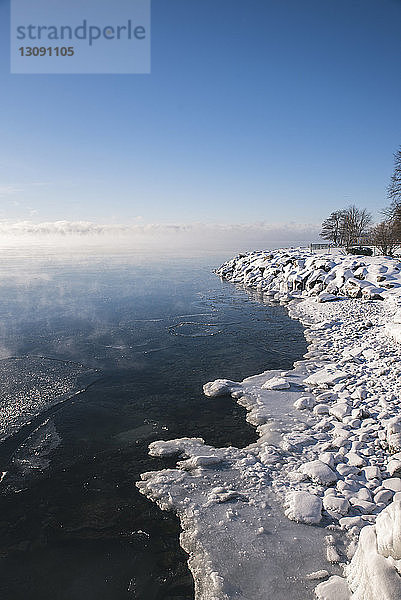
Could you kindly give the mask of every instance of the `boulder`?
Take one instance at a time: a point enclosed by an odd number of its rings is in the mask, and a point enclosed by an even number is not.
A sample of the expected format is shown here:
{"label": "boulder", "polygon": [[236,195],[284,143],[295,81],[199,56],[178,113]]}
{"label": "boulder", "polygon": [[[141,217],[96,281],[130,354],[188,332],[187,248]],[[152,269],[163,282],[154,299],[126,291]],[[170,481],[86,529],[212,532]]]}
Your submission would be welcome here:
{"label": "boulder", "polygon": [[308,477],[313,481],[320,484],[325,485],[331,485],[335,483],[338,478],[335,472],[325,463],[319,460],[315,460],[304,464],[300,467],[299,471]]}

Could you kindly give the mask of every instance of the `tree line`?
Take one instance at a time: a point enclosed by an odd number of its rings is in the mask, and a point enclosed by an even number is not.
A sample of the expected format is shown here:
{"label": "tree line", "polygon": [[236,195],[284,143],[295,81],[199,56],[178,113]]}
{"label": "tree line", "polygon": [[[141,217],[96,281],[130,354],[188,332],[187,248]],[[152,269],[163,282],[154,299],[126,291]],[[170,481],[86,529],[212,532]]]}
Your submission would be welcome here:
{"label": "tree line", "polygon": [[353,246],[364,245],[372,245],[376,247],[385,255],[392,255],[401,244],[401,148],[394,154],[394,170],[387,191],[387,197],[390,202],[389,206],[382,211],[383,220],[372,227],[372,215],[365,209],[360,209],[354,206],[332,212],[328,218],[322,223],[321,237],[331,242],[335,245],[351,250]]}

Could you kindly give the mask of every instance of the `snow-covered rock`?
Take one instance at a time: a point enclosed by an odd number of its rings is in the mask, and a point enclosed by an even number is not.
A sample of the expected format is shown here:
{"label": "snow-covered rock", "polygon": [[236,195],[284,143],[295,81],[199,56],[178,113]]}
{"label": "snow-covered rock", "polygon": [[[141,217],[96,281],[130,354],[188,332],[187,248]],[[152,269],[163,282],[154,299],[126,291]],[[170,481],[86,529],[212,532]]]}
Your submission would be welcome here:
{"label": "snow-covered rock", "polygon": [[326,511],[333,512],[338,514],[344,516],[348,513],[350,506],[349,501],[345,498],[337,497],[331,494],[324,497],[323,502],[323,506]]}
{"label": "snow-covered rock", "polygon": [[303,464],[299,471],[308,477],[313,481],[325,485],[331,485],[337,481],[337,476],[335,472],[325,463],[319,460],[315,460],[304,464]]}
{"label": "snow-covered rock", "polygon": [[350,407],[347,403],[343,402],[339,402],[330,407],[329,412],[330,414],[334,416],[339,420],[341,421],[346,416],[350,415],[351,411]]}
{"label": "snow-covered rock", "polygon": [[325,368],[320,370],[305,378],[304,383],[307,385],[317,386],[328,385],[334,385],[340,382],[349,377],[349,375],[347,372],[339,370],[330,370]]}
{"label": "snow-covered rock", "polygon": [[401,492],[401,479],[397,477],[392,477],[394,478],[390,478],[383,480],[382,484],[383,488],[394,491],[395,492]]}
{"label": "snow-covered rock", "polygon": [[319,303],[328,302],[339,300],[337,295],[325,292],[320,292],[317,297],[317,300]]}
{"label": "snow-covered rock", "polygon": [[304,491],[295,491],[287,494],[285,502],[285,514],[290,519],[299,522],[311,524],[318,523],[321,521],[322,501],[317,495]]}
{"label": "snow-covered rock", "polygon": [[313,396],[303,396],[299,398],[294,402],[294,407],[299,410],[303,410],[307,409],[311,410],[315,407],[316,401]]}
{"label": "snow-covered rock", "polygon": [[401,417],[396,416],[389,420],[387,427],[387,440],[390,450],[393,453],[401,451]]}
{"label": "snow-covered rock", "polygon": [[400,476],[401,474],[401,458],[394,458],[394,457],[388,462],[387,469],[390,474],[391,475],[395,475]]}
{"label": "snow-covered rock", "polygon": [[[347,570],[347,579],[335,575],[316,587],[316,596],[322,600],[392,600],[401,598],[399,544],[400,532],[398,503],[401,498],[401,454],[401,421],[399,406],[401,395],[400,339],[398,332],[401,325],[401,263],[398,258],[345,256],[333,250],[330,254],[313,254],[304,248],[242,254],[225,263],[216,273],[227,280],[250,289],[254,297],[285,304],[291,316],[302,321],[309,346],[303,360],[297,361],[293,370],[266,371],[239,382],[221,379],[205,384],[204,389],[206,396],[229,395],[247,410],[247,421],[256,427],[259,440],[245,449],[210,447],[199,438],[152,443],[149,452],[154,456],[180,456],[176,468],[143,474],[138,488],[165,510],[177,510],[183,530],[181,540],[189,555],[189,565],[194,575],[196,600],[209,598],[228,599],[234,595],[260,600],[270,596],[280,598],[292,597],[295,588],[301,599],[309,595],[296,588],[296,576],[286,596],[267,586],[270,570],[264,562],[272,555],[275,537],[266,535],[270,528],[280,537],[280,529],[264,523],[276,509],[269,502],[271,492],[283,504],[286,515],[292,522],[283,527],[298,527],[297,522],[311,524],[322,523],[333,530],[325,549],[316,544],[316,553],[321,551],[321,563],[307,566],[306,572],[333,572],[333,563],[346,560],[340,550],[342,542],[352,540],[346,554],[351,562]],[[283,561],[273,573],[288,572],[288,558],[279,550],[276,558]],[[336,547],[334,536],[339,538],[340,544]],[[307,587],[309,579],[306,575],[303,582]]]}

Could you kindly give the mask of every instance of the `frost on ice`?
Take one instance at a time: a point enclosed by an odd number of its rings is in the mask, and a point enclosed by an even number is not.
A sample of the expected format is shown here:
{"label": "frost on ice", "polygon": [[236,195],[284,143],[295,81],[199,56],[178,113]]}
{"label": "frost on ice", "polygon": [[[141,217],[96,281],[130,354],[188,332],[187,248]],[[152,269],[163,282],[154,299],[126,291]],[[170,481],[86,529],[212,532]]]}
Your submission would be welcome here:
{"label": "frost on ice", "polygon": [[[395,258],[372,258],[334,254],[313,255],[304,249],[242,254],[226,263],[215,273],[226,280],[253,289],[261,300],[286,304],[291,316],[304,323],[309,352],[289,372],[269,371],[235,382],[222,378],[204,385],[204,392],[209,398],[228,394],[247,410],[247,420],[257,429],[258,441],[246,448],[212,448],[199,437],[151,443],[150,452],[153,456],[177,456],[177,468],[143,474],[137,487],[163,509],[176,511],[182,523],[181,545],[189,554],[188,564],[194,576],[196,600],[273,600],[317,598],[324,600],[393,600],[401,598],[401,415],[400,411],[401,383],[400,353],[401,301],[401,262]],[[315,586],[317,579],[327,579]]]}

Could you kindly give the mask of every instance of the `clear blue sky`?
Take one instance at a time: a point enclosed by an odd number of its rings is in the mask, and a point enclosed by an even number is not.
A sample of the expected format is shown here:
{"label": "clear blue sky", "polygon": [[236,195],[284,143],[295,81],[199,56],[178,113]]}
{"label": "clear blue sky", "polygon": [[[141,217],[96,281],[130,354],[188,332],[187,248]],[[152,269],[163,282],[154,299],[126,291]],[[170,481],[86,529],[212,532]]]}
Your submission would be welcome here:
{"label": "clear blue sky", "polygon": [[139,216],[145,223],[190,222],[249,223],[257,221],[319,223],[330,211],[353,203],[376,212],[385,204],[385,189],[392,171],[392,154],[401,143],[401,0],[152,0],[152,73],[148,75],[9,75],[9,3],[0,0],[0,220],[83,220],[132,223]]}

